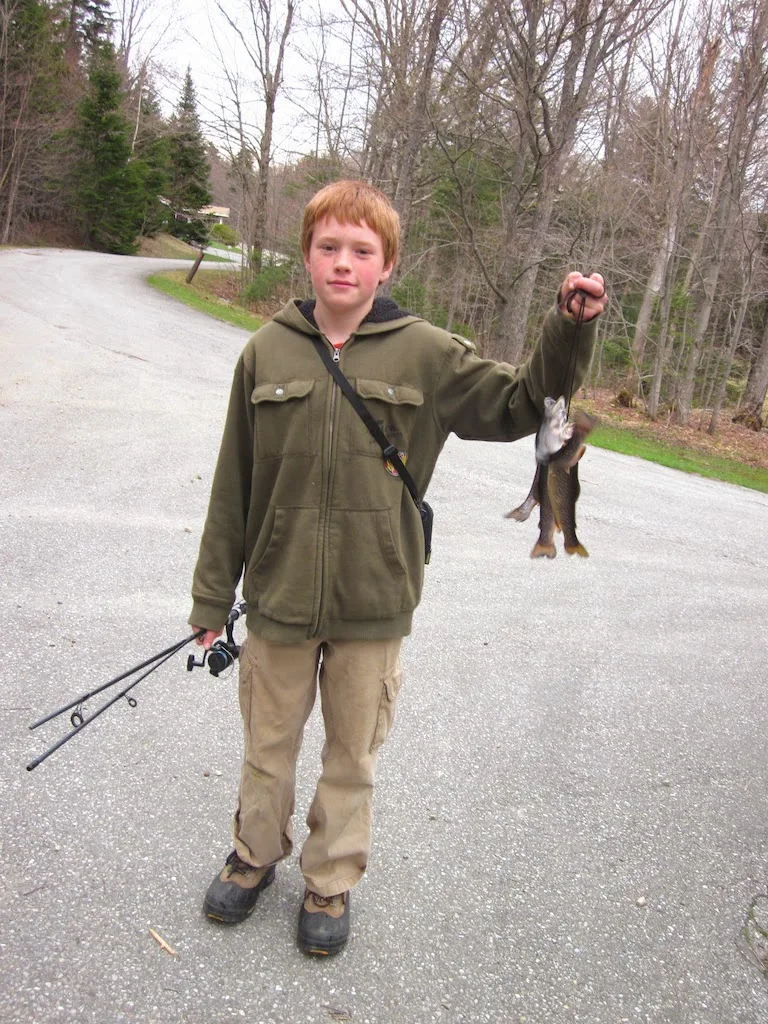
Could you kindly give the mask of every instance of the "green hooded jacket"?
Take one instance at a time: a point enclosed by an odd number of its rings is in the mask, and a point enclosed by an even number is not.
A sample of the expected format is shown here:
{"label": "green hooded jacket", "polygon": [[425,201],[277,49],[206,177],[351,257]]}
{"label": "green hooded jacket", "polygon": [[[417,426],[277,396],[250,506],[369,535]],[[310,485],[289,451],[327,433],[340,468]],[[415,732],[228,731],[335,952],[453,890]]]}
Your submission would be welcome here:
{"label": "green hooded jacket", "polygon": [[[194,602],[190,623],[209,629],[221,629],[230,611],[242,572],[248,629],[268,640],[291,643],[307,639],[383,639],[407,635],[422,591],[424,564],[423,532],[419,513],[402,481],[386,468],[381,450],[323,365],[309,337],[316,334],[334,351],[313,320],[313,303],[293,300],[249,340],[238,361],[192,591]],[[545,398],[562,389],[576,326],[555,307],[546,315],[541,338],[530,359],[519,368],[479,358],[470,343],[399,309],[391,300],[377,299],[368,316],[341,349],[339,364],[392,443],[405,455],[420,496],[424,496],[441,450],[450,432],[468,440],[512,441],[537,431]],[[583,382],[594,342],[595,325],[582,326],[574,388]]]}

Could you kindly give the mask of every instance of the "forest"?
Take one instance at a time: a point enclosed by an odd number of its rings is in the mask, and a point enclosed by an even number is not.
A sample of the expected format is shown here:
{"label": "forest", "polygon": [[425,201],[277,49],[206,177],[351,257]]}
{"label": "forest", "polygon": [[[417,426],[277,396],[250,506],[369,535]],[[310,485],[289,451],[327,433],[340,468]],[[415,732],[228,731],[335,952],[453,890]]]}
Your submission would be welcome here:
{"label": "forest", "polygon": [[135,253],[142,237],[168,231],[201,245],[208,231],[198,211],[212,202],[230,208],[230,225],[242,247],[242,294],[277,302],[308,289],[298,244],[302,208],[314,190],[337,177],[362,177],[385,190],[401,216],[403,243],[391,293],[403,306],[475,341],[484,355],[514,363],[524,358],[566,269],[599,270],[609,283],[612,304],[603,318],[590,381],[619,389],[649,417],[686,425],[694,416],[713,435],[725,416],[762,430],[768,382],[768,107],[768,0],[336,0],[210,0],[209,82],[179,68],[172,97],[156,41],[172,24],[153,0],[0,0],[0,246],[41,240],[123,254]]}

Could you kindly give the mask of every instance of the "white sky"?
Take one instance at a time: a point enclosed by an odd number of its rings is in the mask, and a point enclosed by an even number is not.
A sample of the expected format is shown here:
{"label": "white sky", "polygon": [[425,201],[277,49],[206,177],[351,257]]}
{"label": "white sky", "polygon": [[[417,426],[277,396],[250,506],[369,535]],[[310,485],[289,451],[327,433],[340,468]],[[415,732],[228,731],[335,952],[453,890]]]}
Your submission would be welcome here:
{"label": "white sky", "polygon": [[[229,72],[239,72],[244,82],[255,81],[256,73],[233,32],[225,23],[212,0],[144,0],[145,5],[153,4],[152,10],[159,13],[139,45],[139,52],[146,53],[152,48],[153,56],[163,69],[157,77],[157,85],[169,112],[177,101],[186,68],[189,64],[197,93],[201,118],[206,125],[205,134],[218,144],[211,126],[220,116],[222,95],[228,95],[228,88],[219,50],[226,55]],[[301,107],[314,107],[307,85],[307,77],[313,75],[312,61],[306,58],[316,44],[316,34],[307,28],[315,0],[300,0],[285,60],[284,85],[278,99],[273,147],[277,160],[287,160],[314,150],[314,131]],[[261,112],[256,90],[252,90],[247,107],[251,121],[261,124]],[[232,17],[245,10],[245,0],[221,0]],[[337,0],[319,0],[326,18],[339,9]],[[172,26],[164,31],[170,20]]]}

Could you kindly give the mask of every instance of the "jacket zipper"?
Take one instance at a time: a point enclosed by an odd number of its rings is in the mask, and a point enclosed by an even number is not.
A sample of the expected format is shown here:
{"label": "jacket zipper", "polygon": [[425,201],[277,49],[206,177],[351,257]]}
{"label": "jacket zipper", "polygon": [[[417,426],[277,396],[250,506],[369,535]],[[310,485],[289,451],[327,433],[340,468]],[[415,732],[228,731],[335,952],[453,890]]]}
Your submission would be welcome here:
{"label": "jacket zipper", "polygon": [[[321,552],[320,591],[317,615],[312,627],[312,636],[316,636],[322,619],[324,602],[323,597],[326,573],[325,566],[329,543],[329,529],[333,471],[333,458],[334,424],[336,399],[339,388],[334,379],[329,376],[332,389],[329,422],[328,467],[326,497],[324,512],[323,539]],[[340,349],[333,346],[333,361],[338,364],[340,360]],[[355,335],[351,335],[344,344],[349,344]],[[322,340],[327,341],[324,335]]]}

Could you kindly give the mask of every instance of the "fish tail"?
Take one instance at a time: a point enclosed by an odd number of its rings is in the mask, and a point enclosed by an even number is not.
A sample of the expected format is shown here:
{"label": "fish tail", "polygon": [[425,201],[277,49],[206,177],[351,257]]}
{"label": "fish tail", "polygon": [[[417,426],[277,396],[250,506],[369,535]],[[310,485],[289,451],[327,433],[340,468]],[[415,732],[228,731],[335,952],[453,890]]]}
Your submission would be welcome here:
{"label": "fish tail", "polygon": [[556,551],[554,543],[544,543],[537,541],[532,550],[530,555],[531,559],[545,557],[551,559],[556,558]]}
{"label": "fish tail", "polygon": [[576,554],[583,558],[589,557],[588,550],[578,541],[574,544],[565,544],[565,551],[570,555]]}
{"label": "fish tail", "polygon": [[529,517],[536,503],[524,503],[507,513],[504,518],[509,519],[513,519],[519,522],[525,522]]}

